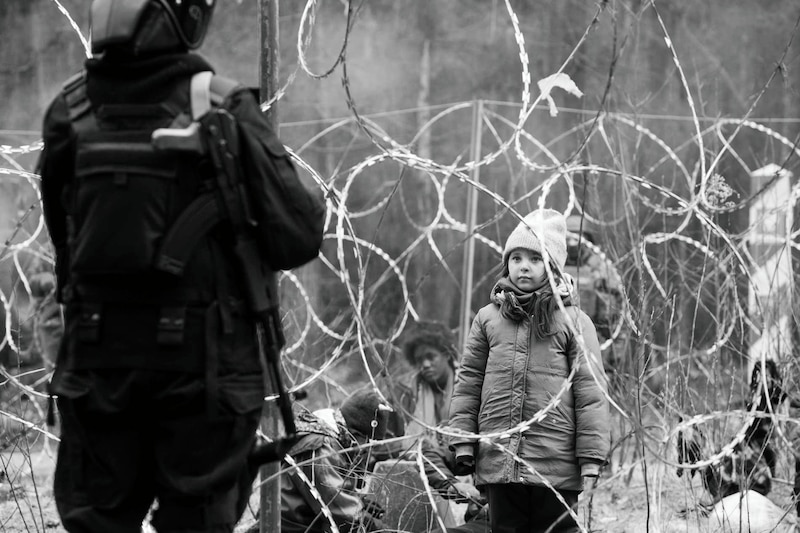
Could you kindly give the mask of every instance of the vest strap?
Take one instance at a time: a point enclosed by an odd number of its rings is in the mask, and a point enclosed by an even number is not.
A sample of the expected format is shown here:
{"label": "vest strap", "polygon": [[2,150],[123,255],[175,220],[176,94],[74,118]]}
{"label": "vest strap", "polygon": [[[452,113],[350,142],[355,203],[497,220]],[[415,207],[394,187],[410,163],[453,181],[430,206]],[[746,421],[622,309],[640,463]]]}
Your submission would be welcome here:
{"label": "vest strap", "polygon": [[192,78],[190,87],[191,101],[192,118],[196,121],[211,109],[211,99],[210,86],[213,75],[209,70],[195,74]]}
{"label": "vest strap", "polygon": [[221,221],[223,217],[216,196],[209,192],[200,196],[187,206],[170,228],[163,240],[155,261],[155,268],[162,271],[178,276],[182,274],[193,251],[203,236]]}

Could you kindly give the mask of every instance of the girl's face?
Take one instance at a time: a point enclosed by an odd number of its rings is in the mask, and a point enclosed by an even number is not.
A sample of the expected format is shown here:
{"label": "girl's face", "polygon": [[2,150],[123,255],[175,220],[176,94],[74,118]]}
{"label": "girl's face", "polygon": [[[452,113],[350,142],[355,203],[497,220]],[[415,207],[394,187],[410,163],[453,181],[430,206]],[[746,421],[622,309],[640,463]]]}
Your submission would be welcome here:
{"label": "girl's face", "polygon": [[526,291],[531,291],[540,286],[546,277],[546,270],[541,253],[526,249],[519,248],[512,251],[509,256],[508,263],[509,278],[511,282],[519,288]]}

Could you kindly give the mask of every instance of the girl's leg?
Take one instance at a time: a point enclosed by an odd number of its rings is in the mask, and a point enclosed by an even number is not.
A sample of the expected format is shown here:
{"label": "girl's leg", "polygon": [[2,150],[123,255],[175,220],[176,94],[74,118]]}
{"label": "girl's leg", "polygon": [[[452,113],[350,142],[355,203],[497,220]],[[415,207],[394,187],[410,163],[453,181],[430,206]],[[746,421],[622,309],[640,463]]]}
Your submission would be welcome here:
{"label": "girl's leg", "polygon": [[532,531],[532,511],[529,504],[529,487],[521,484],[495,484],[485,486],[489,507],[490,524],[492,533],[528,533]]}
{"label": "girl's leg", "polygon": [[[564,505],[551,490],[537,487],[538,490],[547,492],[542,497],[543,512],[550,511],[549,516],[544,518],[544,522],[548,526],[540,530],[555,533],[578,533],[580,530],[578,524],[568,512]],[[579,491],[562,490],[558,492],[572,510],[575,511],[577,506]],[[545,502],[549,502],[545,508]],[[546,528],[552,526],[552,530]],[[532,500],[531,505],[534,504]]]}
{"label": "girl's leg", "polygon": [[[567,512],[565,506],[549,488],[529,486],[519,484],[487,485],[487,495],[489,502],[490,523],[493,533],[542,533],[546,532],[559,533],[570,533],[579,531],[578,525]],[[578,491],[560,491],[560,495],[570,507],[574,508],[578,500]]]}

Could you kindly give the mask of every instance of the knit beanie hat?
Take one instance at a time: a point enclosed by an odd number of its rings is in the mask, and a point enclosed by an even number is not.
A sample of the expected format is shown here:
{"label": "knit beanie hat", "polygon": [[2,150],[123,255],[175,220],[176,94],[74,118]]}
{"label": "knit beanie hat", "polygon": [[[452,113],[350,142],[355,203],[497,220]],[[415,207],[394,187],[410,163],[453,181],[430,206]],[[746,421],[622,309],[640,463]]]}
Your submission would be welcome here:
{"label": "knit beanie hat", "polygon": [[[350,395],[339,408],[348,429],[357,431],[366,436],[379,441],[385,437],[389,413],[391,409],[373,389],[361,389]],[[373,420],[377,425],[373,428]]]}
{"label": "knit beanie hat", "polygon": [[[543,254],[541,241],[543,241],[551,262],[557,266],[558,270],[563,272],[567,256],[566,237],[566,220],[563,214],[553,209],[538,209],[529,214],[520,222],[507,239],[503,252],[503,265],[507,262],[510,254],[514,249],[522,248]],[[528,228],[533,228],[535,234]]]}

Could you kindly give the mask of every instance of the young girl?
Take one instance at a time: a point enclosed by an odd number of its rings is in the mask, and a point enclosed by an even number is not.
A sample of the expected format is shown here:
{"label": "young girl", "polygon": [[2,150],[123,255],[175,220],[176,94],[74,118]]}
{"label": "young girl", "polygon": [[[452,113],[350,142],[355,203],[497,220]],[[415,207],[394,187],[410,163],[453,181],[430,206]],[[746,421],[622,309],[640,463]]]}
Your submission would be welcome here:
{"label": "young girl", "polygon": [[[456,382],[450,409],[450,427],[464,432],[488,434],[503,432],[531,419],[558,395],[572,369],[577,369],[571,386],[544,418],[525,429],[478,444],[475,438],[457,437],[451,440],[460,474],[476,469],[476,484],[487,488],[492,533],[510,532],[579,531],[578,527],[554,492],[545,485],[545,479],[570,506],[574,507],[586,478],[595,478],[610,449],[609,416],[604,372],[595,328],[587,315],[570,303],[571,281],[562,275],[566,258],[566,222],[562,213],[549,209],[540,209],[529,214],[509,236],[503,251],[503,275],[493,288],[489,304],[478,312],[473,322]],[[543,260],[543,245],[548,255],[558,289],[554,295]],[[565,311],[559,309],[558,300],[562,301]]]}

